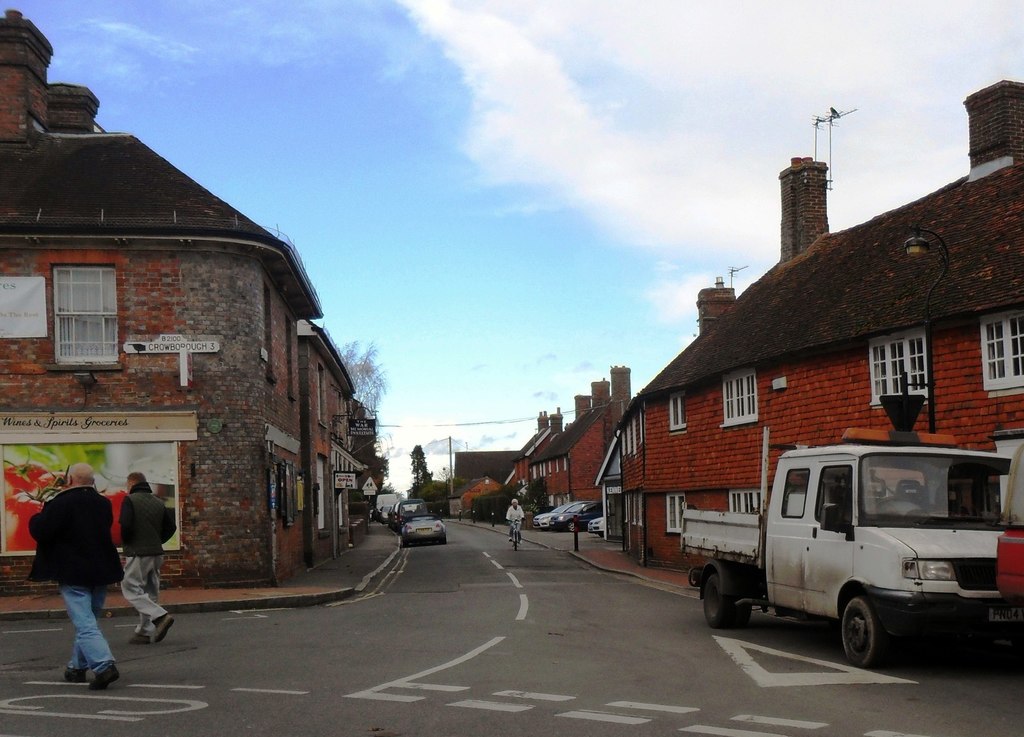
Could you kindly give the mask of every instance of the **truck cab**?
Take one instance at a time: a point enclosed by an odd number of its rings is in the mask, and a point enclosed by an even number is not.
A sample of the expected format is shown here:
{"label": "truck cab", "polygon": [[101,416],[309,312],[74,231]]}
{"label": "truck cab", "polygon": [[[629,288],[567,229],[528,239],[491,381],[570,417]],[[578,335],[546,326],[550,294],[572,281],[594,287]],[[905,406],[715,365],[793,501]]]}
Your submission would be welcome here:
{"label": "truck cab", "polygon": [[[771,491],[759,525],[761,538],[745,559],[728,555],[730,533],[721,528],[698,542],[684,529],[685,542],[711,558],[699,578],[709,623],[728,626],[747,622],[745,607],[756,604],[780,614],[840,621],[847,660],[863,668],[882,662],[892,636],[965,635],[1012,639],[1024,645],[1024,609],[1014,607],[1001,597],[996,585],[996,546],[1002,529],[1000,499],[1011,459],[996,454],[957,448],[952,437],[878,431],[847,431],[846,444],[786,451],[780,458]],[[732,607],[732,612],[708,612],[707,581],[714,575],[711,608]],[[696,512],[694,516],[708,522],[708,512]],[[760,568],[760,578],[751,574],[751,565]]]}

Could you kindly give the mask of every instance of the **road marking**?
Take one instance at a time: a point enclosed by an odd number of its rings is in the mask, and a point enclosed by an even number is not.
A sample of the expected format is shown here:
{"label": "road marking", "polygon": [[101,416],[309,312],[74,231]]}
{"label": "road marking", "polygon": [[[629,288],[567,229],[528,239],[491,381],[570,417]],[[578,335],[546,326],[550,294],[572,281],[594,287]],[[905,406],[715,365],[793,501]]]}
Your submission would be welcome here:
{"label": "road marking", "polygon": [[[448,662],[406,677],[382,684],[366,690],[345,695],[346,698],[355,698],[402,701],[414,701],[423,699],[424,697],[393,696],[379,693],[390,688],[428,688],[427,684],[418,683],[419,679],[461,664],[476,657],[506,639],[504,636],[499,636]],[[470,687],[438,687],[437,690],[466,690]]]}
{"label": "road marking", "polygon": [[557,702],[573,700],[575,696],[529,692],[525,692],[513,690],[506,690],[493,693],[494,696],[501,696],[515,698],[520,698],[543,701],[552,701]]}
{"label": "road marking", "polygon": [[62,628],[41,628],[37,629],[13,630],[3,630],[1,634],[25,634],[34,633],[55,632],[59,632],[63,631]]}
{"label": "road marking", "polygon": [[[264,619],[269,617],[265,614],[257,613],[253,613],[246,616],[232,617],[221,617],[222,621],[254,620],[259,619]],[[241,614],[242,612],[231,610],[235,613]]]}
{"label": "road marking", "polygon": [[751,715],[737,715],[731,718],[735,721],[743,721],[773,726],[788,727],[800,729],[819,729],[829,726],[828,723],[786,719],[780,718]]}
{"label": "road marking", "polygon": [[899,732],[886,731],[874,731],[865,733],[865,737],[926,737],[928,736]]}
{"label": "road marking", "polygon": [[[177,713],[200,710],[209,707],[206,702],[190,700],[143,698],[104,695],[62,695],[46,695],[10,698],[0,701],[0,713],[33,716],[134,722],[141,721],[147,716]],[[44,699],[83,699],[91,706],[95,707],[106,701],[118,702],[151,703],[162,705],[171,705],[177,708],[164,708],[128,711],[124,709],[103,709],[92,714],[51,711],[46,711],[44,706],[21,703]]]}
{"label": "road marking", "polygon": [[651,721],[649,718],[633,717],[602,712],[583,710],[575,710],[554,715],[560,717],[584,720],[633,725],[643,724]]}
{"label": "road marking", "polygon": [[407,681],[402,684],[401,688],[448,692],[455,692],[469,690],[470,687],[441,684],[418,683]]}
{"label": "road marking", "polygon": [[690,713],[701,710],[696,707],[688,707],[665,705],[627,701],[616,701],[605,704],[611,707],[663,712],[679,714]]}
{"label": "road marking", "polygon": [[372,572],[363,577],[360,583],[355,588],[356,592],[361,593],[371,581],[379,572],[388,566],[399,552],[401,548],[396,547],[389,557],[377,568]]}
{"label": "road marking", "polygon": [[202,685],[163,684],[145,684],[133,683],[126,686],[130,688],[151,688],[164,690],[165,689],[194,690],[199,690],[207,688]]}
{"label": "road marking", "polygon": [[694,725],[689,727],[680,728],[679,731],[684,732],[709,735],[714,735],[718,737],[786,737],[777,733],[734,729],[701,725]]}
{"label": "road marking", "polygon": [[516,588],[524,588],[513,573],[506,571],[506,575],[510,578]]}
{"label": "road marking", "polygon": [[495,559],[491,559],[490,561],[496,568],[500,570],[504,570],[503,566],[496,560]]}
{"label": "road marking", "polygon": [[529,606],[528,598],[526,594],[520,594],[520,608],[518,614],[517,612],[516,621],[522,621],[526,618]]}
{"label": "road marking", "polygon": [[231,689],[231,691],[238,692],[271,694],[292,695],[306,695],[310,693],[309,691],[288,690],[270,689],[264,689],[241,687],[236,687]]}
{"label": "road marking", "polygon": [[529,710],[535,708],[531,705],[525,705],[486,701],[480,700],[464,700],[464,701],[449,703],[448,706],[496,711],[507,712],[520,712]]}
{"label": "road marking", "polygon": [[[865,684],[916,684],[917,682],[821,660],[811,658],[729,638],[713,636],[715,640],[741,668],[749,676],[761,687],[780,687]],[[758,652],[777,657],[817,666],[822,670],[792,673],[770,672],[755,662],[751,652]]]}

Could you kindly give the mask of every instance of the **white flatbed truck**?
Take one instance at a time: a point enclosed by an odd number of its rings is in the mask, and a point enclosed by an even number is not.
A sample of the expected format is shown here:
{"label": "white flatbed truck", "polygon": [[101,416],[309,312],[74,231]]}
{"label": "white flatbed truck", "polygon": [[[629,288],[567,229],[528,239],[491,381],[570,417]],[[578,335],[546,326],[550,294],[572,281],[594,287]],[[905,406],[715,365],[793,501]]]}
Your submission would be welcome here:
{"label": "white flatbed truck", "polygon": [[[772,485],[757,515],[685,508],[680,542],[685,553],[701,555],[706,563],[691,570],[689,583],[700,588],[706,620],[712,628],[742,627],[748,623],[753,606],[782,616],[829,620],[839,623],[846,658],[858,668],[882,665],[894,637],[967,636],[1010,640],[1017,648],[1024,647],[1024,608],[1011,606],[1001,597],[996,584],[996,547],[1001,532],[1000,499],[1009,472],[1010,458],[991,453],[958,448],[951,436],[877,430],[850,430],[838,445],[788,450],[780,456]],[[767,469],[767,451],[761,467]]]}

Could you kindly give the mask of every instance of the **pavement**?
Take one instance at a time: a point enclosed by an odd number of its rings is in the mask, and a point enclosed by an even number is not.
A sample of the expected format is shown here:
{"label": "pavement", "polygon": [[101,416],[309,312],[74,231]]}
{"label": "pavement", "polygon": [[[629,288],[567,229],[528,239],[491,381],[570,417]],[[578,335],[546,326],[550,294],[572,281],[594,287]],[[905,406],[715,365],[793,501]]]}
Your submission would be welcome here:
{"label": "pavement", "polygon": [[[350,548],[337,557],[315,568],[304,571],[276,587],[228,588],[166,588],[161,591],[160,604],[171,613],[246,610],[313,606],[357,596],[391,561],[400,552],[399,537],[382,524],[371,522],[368,532],[356,547]],[[620,543],[607,541],[589,533],[580,533],[578,537],[566,532],[543,532],[527,528],[523,533],[524,542],[571,555],[601,570],[631,576],[676,593],[692,596],[698,595],[688,584],[686,571],[675,571],[641,566],[622,550]],[[42,593],[0,595],[0,620],[67,618],[63,601],[55,588]],[[107,616],[135,615],[135,611],[124,599],[117,587],[111,587],[105,607]],[[508,536],[505,525],[446,520],[449,526],[461,525],[490,530],[503,537]]]}

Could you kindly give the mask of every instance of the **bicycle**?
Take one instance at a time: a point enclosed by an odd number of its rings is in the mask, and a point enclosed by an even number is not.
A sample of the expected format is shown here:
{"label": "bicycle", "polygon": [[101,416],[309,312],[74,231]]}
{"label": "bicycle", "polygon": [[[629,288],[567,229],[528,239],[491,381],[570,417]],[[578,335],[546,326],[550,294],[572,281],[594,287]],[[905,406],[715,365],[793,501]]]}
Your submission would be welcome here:
{"label": "bicycle", "polygon": [[515,519],[511,525],[511,537],[513,545],[513,549],[517,550],[522,541],[522,537],[520,529],[521,525],[521,519]]}

